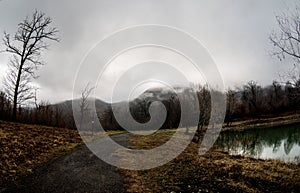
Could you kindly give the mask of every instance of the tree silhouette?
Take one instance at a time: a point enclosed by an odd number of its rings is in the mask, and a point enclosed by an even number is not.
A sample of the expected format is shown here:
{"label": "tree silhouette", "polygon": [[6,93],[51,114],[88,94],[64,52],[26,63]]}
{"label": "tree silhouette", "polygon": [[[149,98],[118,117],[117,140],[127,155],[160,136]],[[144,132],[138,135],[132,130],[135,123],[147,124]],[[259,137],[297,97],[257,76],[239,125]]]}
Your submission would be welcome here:
{"label": "tree silhouette", "polygon": [[284,76],[289,79],[293,87],[297,88],[298,93],[299,95],[300,79],[300,8],[298,5],[293,11],[287,10],[287,12],[276,16],[276,20],[279,28],[277,32],[272,32],[269,38],[274,47],[272,54],[277,57],[281,60],[288,58],[293,59],[295,63],[294,64],[292,69]]}
{"label": "tree silhouette", "polygon": [[55,35],[59,32],[55,27],[51,27],[52,19],[48,17],[43,13],[36,11],[32,14],[32,18],[26,17],[24,21],[18,24],[18,30],[12,38],[8,33],[4,32],[4,36],[3,40],[6,47],[6,52],[10,53],[13,55],[8,65],[9,71],[6,78],[4,82],[6,92],[13,103],[13,112],[12,116],[13,120],[16,120],[17,106],[22,104],[24,101],[34,98],[33,88],[30,84],[32,78],[37,78],[36,71],[38,67],[44,64],[41,59],[41,52],[49,47],[47,40],[58,41],[60,40]]}

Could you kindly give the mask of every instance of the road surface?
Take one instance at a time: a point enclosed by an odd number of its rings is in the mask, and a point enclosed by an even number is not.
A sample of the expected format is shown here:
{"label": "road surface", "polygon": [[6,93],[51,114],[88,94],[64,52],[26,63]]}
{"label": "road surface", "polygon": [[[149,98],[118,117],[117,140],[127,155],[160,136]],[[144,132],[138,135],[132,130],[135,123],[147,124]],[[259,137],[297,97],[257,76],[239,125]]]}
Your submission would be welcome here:
{"label": "road surface", "polygon": [[[115,171],[116,167],[110,165],[101,160],[97,157],[84,145],[82,147],[64,156],[49,162],[44,166],[38,169],[32,174],[17,181],[16,185],[10,186],[3,192],[28,192],[33,193],[48,192],[69,193],[93,192],[106,193],[115,192],[120,193],[124,192],[123,177]],[[119,135],[111,136],[112,139],[121,145],[127,147],[131,144],[127,140],[130,134],[123,134]]]}

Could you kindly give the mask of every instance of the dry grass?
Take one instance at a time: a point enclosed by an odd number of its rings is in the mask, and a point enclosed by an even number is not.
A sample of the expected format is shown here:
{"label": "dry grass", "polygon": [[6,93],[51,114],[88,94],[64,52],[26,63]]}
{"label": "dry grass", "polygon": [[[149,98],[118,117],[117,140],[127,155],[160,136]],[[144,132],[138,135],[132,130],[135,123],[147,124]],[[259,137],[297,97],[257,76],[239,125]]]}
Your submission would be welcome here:
{"label": "dry grass", "polygon": [[[293,164],[269,160],[260,160],[239,156],[231,156],[219,150],[212,150],[201,156],[197,155],[198,149],[198,145],[192,142],[182,154],[172,161],[163,166],[148,170],[142,171],[134,171],[118,169],[121,173],[125,175],[125,184],[127,192],[296,192],[300,190],[300,166]],[[134,136],[131,140],[137,149],[148,149],[157,146],[156,140],[160,145],[168,140],[173,133],[168,131],[162,131],[152,135],[140,137]],[[129,161],[124,157],[123,161]]]}
{"label": "dry grass", "polygon": [[172,135],[177,131],[173,129],[174,130],[161,130],[150,135],[133,135],[129,140],[135,144],[135,146],[131,148],[137,149],[151,149],[155,147],[157,147],[163,144],[171,138],[172,136]]}
{"label": "dry grass", "polygon": [[230,126],[228,126],[225,124],[224,123],[223,130],[231,129],[238,130],[242,130],[256,128],[260,128],[271,127],[275,126],[291,124],[300,122],[300,113],[298,112],[296,113],[290,114],[283,114],[279,116],[279,115],[272,117],[264,117],[253,119],[240,120],[232,122]]}
{"label": "dry grass", "polygon": [[0,166],[1,170],[0,175],[0,185],[4,185],[5,183],[14,181],[20,176],[30,173],[37,167],[51,159],[57,157],[70,150],[75,148],[77,145],[82,144],[82,140],[78,134],[77,130],[73,130],[34,125],[28,125],[24,124],[0,121],[0,161],[1,159]]}
{"label": "dry grass", "polygon": [[[44,164],[50,160],[59,157],[72,150],[83,143],[82,139],[79,135],[77,130],[73,130],[62,128],[58,128],[36,125],[30,125],[18,123],[0,121],[0,190],[9,183],[11,183],[20,177],[33,172],[38,167]],[[85,138],[89,141],[104,135],[104,134],[96,133]],[[124,133],[124,131],[110,131],[106,134],[112,135]],[[87,136],[90,133],[86,132]]]}
{"label": "dry grass", "polygon": [[115,131],[99,132],[83,131],[79,134],[81,135],[82,139],[85,143],[90,142],[96,139],[101,137],[109,135],[107,136],[109,136],[122,134],[126,132],[127,131],[122,131],[118,130],[120,131]]}

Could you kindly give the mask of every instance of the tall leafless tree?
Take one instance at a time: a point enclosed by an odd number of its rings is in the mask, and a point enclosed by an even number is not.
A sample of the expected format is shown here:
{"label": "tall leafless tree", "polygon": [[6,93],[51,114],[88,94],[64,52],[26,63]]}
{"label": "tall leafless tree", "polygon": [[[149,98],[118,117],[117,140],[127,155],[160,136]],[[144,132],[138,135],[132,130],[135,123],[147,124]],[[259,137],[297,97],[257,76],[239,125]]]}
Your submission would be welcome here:
{"label": "tall leafless tree", "polygon": [[89,100],[90,95],[94,88],[87,84],[83,91],[82,89],[81,95],[80,102],[79,108],[80,106],[80,129],[82,128],[83,124],[87,123],[86,122],[86,119],[88,119],[90,114],[89,102],[88,98]]}
{"label": "tall leafless tree", "polygon": [[211,112],[211,97],[209,88],[207,84],[203,86],[199,85],[198,84],[198,88],[196,88],[196,92],[198,99],[200,112],[199,116],[199,120],[197,126],[197,128],[194,140],[195,142],[199,143],[202,135],[207,128],[206,127],[208,126]]}
{"label": "tall leafless tree", "polygon": [[229,89],[228,90],[226,93],[227,97],[226,110],[226,115],[225,119],[227,123],[227,126],[230,126],[233,120],[233,115],[235,111],[236,101],[236,95],[237,95],[236,91]]}
{"label": "tall leafless tree", "polygon": [[51,27],[52,19],[48,17],[43,13],[35,11],[31,17],[26,17],[24,21],[18,24],[18,28],[16,33],[11,37],[9,33],[4,32],[4,36],[3,41],[6,48],[6,52],[10,53],[13,55],[8,65],[9,71],[5,80],[4,81],[5,88],[8,95],[13,103],[13,112],[12,116],[13,120],[16,120],[17,106],[22,104],[25,101],[34,98],[33,88],[30,84],[33,78],[37,78],[36,72],[39,66],[44,64],[41,59],[41,53],[50,46],[46,41],[59,41],[58,37],[56,36],[58,32],[57,28]]}
{"label": "tall leafless tree", "polygon": [[259,116],[261,108],[262,89],[261,86],[259,86],[257,82],[253,81],[249,81],[245,86],[244,84],[242,98],[245,104],[248,104],[249,110],[251,114],[255,116]]}

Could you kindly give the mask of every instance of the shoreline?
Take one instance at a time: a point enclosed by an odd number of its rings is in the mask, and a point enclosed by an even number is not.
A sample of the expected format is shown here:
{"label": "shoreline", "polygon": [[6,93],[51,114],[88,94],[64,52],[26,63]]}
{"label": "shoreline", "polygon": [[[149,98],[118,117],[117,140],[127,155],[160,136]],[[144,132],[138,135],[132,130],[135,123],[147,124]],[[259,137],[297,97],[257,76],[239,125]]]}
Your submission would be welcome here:
{"label": "shoreline", "polygon": [[297,114],[291,115],[279,116],[275,117],[255,119],[251,119],[240,121],[235,121],[231,123],[231,126],[229,126],[223,125],[222,130],[222,131],[226,131],[230,130],[235,131],[240,131],[252,129],[260,129],[272,127],[283,126],[289,125],[296,124],[300,123],[300,113],[295,113]]}
{"label": "shoreline", "polygon": [[[199,144],[194,143],[190,143],[184,151],[174,159],[166,164],[152,169],[141,171],[118,169],[119,172],[125,176],[124,181],[127,192],[203,192],[294,192],[300,188],[299,178],[300,164],[288,163],[278,160],[263,159],[250,157],[241,155],[232,155],[219,149],[212,149],[202,155],[198,154],[199,148]],[[171,131],[165,131],[146,136],[133,136],[129,139],[134,145],[134,149],[150,149],[168,141],[173,134]],[[120,154],[122,161],[131,162],[131,158],[125,154]],[[180,144],[174,144],[174,149],[175,147]]]}

